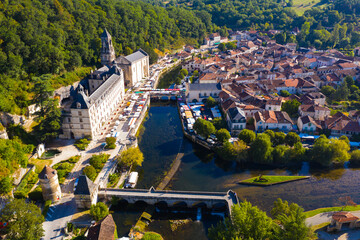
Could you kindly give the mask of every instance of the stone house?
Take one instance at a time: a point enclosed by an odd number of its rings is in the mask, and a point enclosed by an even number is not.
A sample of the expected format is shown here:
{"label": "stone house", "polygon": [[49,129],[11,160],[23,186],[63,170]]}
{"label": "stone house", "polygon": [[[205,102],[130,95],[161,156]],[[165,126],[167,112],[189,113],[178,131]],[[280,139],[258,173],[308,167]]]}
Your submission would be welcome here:
{"label": "stone house", "polygon": [[232,133],[240,131],[246,128],[246,116],[244,112],[240,107],[236,106],[235,107],[229,108],[226,112],[226,121],[229,129]]}
{"label": "stone house", "polygon": [[77,208],[84,209],[90,209],[92,205],[97,203],[98,188],[97,187],[87,176],[83,175],[79,176],[78,181],[76,188],[74,192]]}
{"label": "stone house", "polygon": [[292,131],[292,127],[293,123],[291,119],[287,113],[282,111],[264,111],[262,112],[256,112],[254,115],[254,123],[255,129],[257,132],[261,132],[266,130],[268,129],[275,130],[273,129],[278,129],[284,132]]}
{"label": "stone house", "polygon": [[209,97],[210,96],[216,99],[219,97],[219,93],[221,92],[221,87],[220,83],[205,83],[201,84],[189,84],[189,93],[187,97],[189,103],[190,102],[194,101],[199,102]]}

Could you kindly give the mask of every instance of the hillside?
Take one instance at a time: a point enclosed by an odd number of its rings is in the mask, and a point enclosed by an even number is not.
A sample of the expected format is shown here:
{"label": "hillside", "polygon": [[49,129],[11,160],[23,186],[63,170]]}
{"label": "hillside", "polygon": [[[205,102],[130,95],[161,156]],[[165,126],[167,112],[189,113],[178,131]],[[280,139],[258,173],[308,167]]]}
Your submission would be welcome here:
{"label": "hillside", "polygon": [[100,35],[105,26],[113,36],[114,46],[117,54],[129,54],[140,47],[149,53],[152,61],[156,61],[157,56],[153,49],[158,49],[162,52],[165,48],[178,47],[186,40],[195,43],[204,37],[208,27],[191,11],[179,8],[163,8],[139,1],[107,0],[94,1],[90,0],[8,0],[10,1],[0,1],[0,111],[18,113],[24,113],[24,108],[31,103],[31,94],[33,83],[33,76],[39,76],[43,74],[54,74],[53,88],[78,80],[78,77],[68,77],[62,73],[76,71],[81,72],[80,77],[84,76],[84,71],[78,67],[85,66],[99,66]]}

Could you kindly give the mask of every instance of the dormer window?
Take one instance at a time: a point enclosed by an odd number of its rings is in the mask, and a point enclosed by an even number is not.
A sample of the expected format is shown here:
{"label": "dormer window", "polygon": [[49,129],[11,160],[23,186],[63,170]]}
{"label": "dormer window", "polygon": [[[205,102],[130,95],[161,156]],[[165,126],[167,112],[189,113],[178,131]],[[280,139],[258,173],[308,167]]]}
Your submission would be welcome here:
{"label": "dormer window", "polygon": [[76,105],[77,109],[81,109],[81,103],[77,102]]}

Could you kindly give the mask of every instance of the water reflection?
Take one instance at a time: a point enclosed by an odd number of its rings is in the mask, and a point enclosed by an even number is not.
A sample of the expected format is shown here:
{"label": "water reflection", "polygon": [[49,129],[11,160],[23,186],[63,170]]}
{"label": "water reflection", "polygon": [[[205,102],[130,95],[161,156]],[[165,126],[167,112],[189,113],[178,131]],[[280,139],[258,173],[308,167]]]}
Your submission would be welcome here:
{"label": "water reflection", "polygon": [[[274,201],[278,198],[297,203],[307,210],[336,205],[339,197],[344,196],[351,196],[354,202],[360,202],[360,192],[359,188],[360,176],[360,169],[351,167],[322,170],[317,169],[305,162],[301,165],[288,168],[272,168],[255,165],[237,165],[231,162],[221,161],[215,157],[213,153],[194,144],[183,137],[176,105],[158,106],[151,105],[149,119],[144,123],[145,129],[139,146],[145,157],[143,165],[139,170],[140,174],[138,188],[148,188],[160,181],[163,172],[168,170],[178,151],[182,140],[184,145],[184,156],[179,170],[167,188],[175,190],[210,191],[226,191],[230,189],[234,190],[241,199],[246,199],[266,211],[270,211]],[[238,185],[238,182],[247,178],[258,176],[259,174],[268,175],[312,175],[309,179],[267,187]],[[181,239],[195,239],[185,237]]]}

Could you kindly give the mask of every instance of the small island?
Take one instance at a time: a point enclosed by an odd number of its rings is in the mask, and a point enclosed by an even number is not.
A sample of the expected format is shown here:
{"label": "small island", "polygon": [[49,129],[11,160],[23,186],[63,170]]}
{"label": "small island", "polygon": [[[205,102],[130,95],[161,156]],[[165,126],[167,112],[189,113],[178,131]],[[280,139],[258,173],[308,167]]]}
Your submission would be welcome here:
{"label": "small island", "polygon": [[294,181],[305,179],[307,179],[311,176],[289,176],[269,175],[260,175],[260,176],[247,179],[240,181],[239,184],[253,185],[260,186],[268,186]]}

